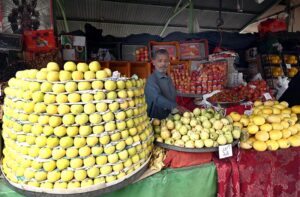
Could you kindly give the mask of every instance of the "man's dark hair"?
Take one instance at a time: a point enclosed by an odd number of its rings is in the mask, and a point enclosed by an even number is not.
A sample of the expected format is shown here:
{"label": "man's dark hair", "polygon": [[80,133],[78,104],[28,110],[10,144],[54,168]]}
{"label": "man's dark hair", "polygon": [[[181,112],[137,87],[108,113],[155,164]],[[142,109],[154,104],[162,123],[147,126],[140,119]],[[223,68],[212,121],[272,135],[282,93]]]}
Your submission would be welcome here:
{"label": "man's dark hair", "polygon": [[169,56],[169,54],[167,50],[165,49],[159,49],[155,51],[153,55],[153,59],[156,59],[158,55],[165,55]]}

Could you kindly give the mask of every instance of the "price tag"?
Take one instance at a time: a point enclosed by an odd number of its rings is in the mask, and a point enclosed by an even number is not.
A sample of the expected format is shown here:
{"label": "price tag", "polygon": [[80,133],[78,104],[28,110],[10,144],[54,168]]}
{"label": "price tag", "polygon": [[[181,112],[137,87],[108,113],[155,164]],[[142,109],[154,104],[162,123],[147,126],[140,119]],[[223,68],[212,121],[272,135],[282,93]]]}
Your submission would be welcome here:
{"label": "price tag", "polygon": [[225,158],[230,157],[233,155],[232,150],[232,145],[230,144],[225,145],[219,146],[219,158],[221,159]]}
{"label": "price tag", "polygon": [[265,93],[263,94],[266,100],[272,100],[272,98],[270,94],[269,93]]}
{"label": "price tag", "polygon": [[286,68],[289,69],[291,69],[291,64],[286,64]]}
{"label": "price tag", "polygon": [[245,109],[244,114],[248,116],[252,115],[252,110],[246,110]]}

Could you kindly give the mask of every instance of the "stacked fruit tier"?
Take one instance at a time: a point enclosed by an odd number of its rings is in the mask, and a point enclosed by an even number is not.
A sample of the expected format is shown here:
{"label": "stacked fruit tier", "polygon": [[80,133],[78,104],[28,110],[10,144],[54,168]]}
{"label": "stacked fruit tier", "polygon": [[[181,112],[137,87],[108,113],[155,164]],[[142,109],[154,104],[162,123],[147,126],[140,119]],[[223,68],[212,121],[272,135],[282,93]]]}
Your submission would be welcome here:
{"label": "stacked fruit tier", "polygon": [[88,65],[84,63],[75,64],[71,62],[65,63],[64,70],[60,70],[56,63],[50,62],[47,67],[40,70],[26,70],[17,72],[16,77],[9,80],[5,93],[3,127],[3,136],[5,144],[3,164],[2,170],[9,181],[14,184],[18,184],[29,190],[36,190],[51,193],[53,188],[77,192],[78,188],[98,185],[97,189],[102,188],[119,183],[139,171],[148,160],[152,149],[153,135],[147,114],[144,93],[144,80],[114,77],[109,69],[101,70],[99,62],[92,62]]}
{"label": "stacked fruit tier", "polygon": [[246,131],[248,135],[241,143],[241,148],[245,149],[249,149],[253,148],[258,151],[264,151],[269,150],[274,151],[278,149],[283,149],[291,147],[289,146],[295,147],[300,146],[300,124],[296,122],[298,121],[297,115],[300,111],[299,106],[295,106],[289,109],[287,102],[269,101],[263,102],[257,100],[254,104],[253,112],[252,115],[241,115],[233,111],[230,115],[234,122],[234,126],[240,127],[241,129]]}
{"label": "stacked fruit tier", "polygon": [[[233,127],[231,119],[222,115],[222,112],[219,112],[212,109],[202,109],[196,108],[191,112],[185,112],[182,116],[178,114],[173,115],[164,120],[159,121],[155,119],[153,122],[156,140],[160,144],[162,143],[170,146],[179,147],[175,149],[177,150],[181,147],[182,151],[191,152],[197,152],[186,150],[189,149],[199,149],[198,153],[199,152],[211,152],[216,150],[215,148],[219,146],[219,145],[232,144],[235,139],[239,139],[241,135],[241,130],[237,127]],[[206,148],[210,151],[205,151]]]}

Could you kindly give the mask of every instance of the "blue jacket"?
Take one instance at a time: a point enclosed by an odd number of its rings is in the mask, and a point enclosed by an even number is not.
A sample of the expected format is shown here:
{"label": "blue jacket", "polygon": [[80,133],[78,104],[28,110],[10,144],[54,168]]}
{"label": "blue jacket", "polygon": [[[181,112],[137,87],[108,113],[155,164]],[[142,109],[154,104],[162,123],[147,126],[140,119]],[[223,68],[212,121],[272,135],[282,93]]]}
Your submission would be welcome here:
{"label": "blue jacket", "polygon": [[146,101],[148,106],[147,110],[149,117],[154,118],[163,119],[167,117],[173,109],[177,106],[176,99],[176,90],[170,77],[156,70],[148,77],[145,88]]}

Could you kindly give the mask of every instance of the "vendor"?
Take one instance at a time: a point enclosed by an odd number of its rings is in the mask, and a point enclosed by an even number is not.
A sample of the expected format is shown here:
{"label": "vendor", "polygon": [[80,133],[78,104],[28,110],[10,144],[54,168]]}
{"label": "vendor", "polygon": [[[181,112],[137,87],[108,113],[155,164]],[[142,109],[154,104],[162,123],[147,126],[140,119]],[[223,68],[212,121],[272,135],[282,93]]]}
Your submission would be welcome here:
{"label": "vendor", "polygon": [[148,77],[145,88],[145,92],[146,100],[148,107],[147,109],[149,117],[154,118],[160,119],[164,119],[170,114],[172,110],[177,109],[180,113],[187,110],[183,107],[177,105],[176,100],[176,90],[173,84],[172,80],[167,74],[168,67],[170,63],[169,56],[168,52],[164,49],[159,49],[154,53],[152,62],[156,70]]}
{"label": "vendor", "polygon": [[279,99],[279,101],[284,101],[288,102],[290,107],[296,105],[300,105],[300,72],[298,72],[291,80],[288,85],[288,87]]}

